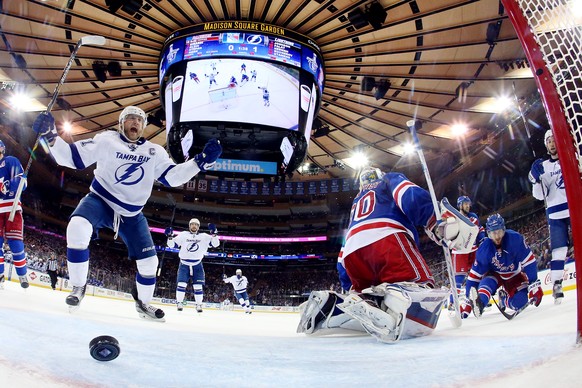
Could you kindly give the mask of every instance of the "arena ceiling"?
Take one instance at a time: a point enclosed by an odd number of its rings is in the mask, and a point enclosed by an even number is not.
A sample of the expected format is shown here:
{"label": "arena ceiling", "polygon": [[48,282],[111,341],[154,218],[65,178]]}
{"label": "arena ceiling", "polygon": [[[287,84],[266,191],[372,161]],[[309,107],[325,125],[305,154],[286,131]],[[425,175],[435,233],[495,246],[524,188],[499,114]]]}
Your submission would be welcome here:
{"label": "arena ceiling", "polygon": [[[536,86],[516,34],[499,0],[464,1],[460,0],[381,0],[377,2],[386,13],[385,20],[377,22],[384,15],[375,8],[375,27],[366,20],[356,27],[348,15],[353,12],[365,11],[375,0],[139,0],[132,2],[142,6],[133,14],[120,9],[112,14],[104,0],[0,0],[0,28],[3,40],[0,44],[0,81],[16,81],[16,89],[0,91],[0,106],[3,112],[25,126],[30,124],[38,112],[46,107],[76,42],[85,35],[101,35],[107,38],[105,46],[82,46],[69,73],[53,112],[58,122],[72,121],[71,139],[77,140],[93,136],[100,131],[116,126],[120,111],[127,105],[136,105],[153,115],[160,107],[158,84],[158,57],[164,41],[174,30],[198,23],[223,20],[250,20],[281,26],[308,36],[318,44],[324,56],[326,71],[324,94],[318,118],[322,129],[313,133],[307,159],[314,171],[333,177],[354,176],[348,160],[356,150],[364,151],[371,163],[386,170],[394,169],[422,176],[416,155],[403,156],[403,147],[411,138],[405,122],[415,117],[424,123],[419,135],[429,166],[444,178],[454,171],[461,171],[480,157],[484,163],[501,163],[502,152],[487,152],[506,134],[522,139],[522,122],[515,104],[518,99],[526,117],[536,110]],[[121,76],[111,76],[104,82],[98,81],[91,66],[96,61],[121,63]],[[378,84],[385,79],[391,85],[384,96],[375,96],[377,89],[361,91],[363,77],[372,77]],[[35,98],[35,103],[14,107],[8,99],[22,87]],[[150,123],[145,134],[147,138],[162,145],[166,145],[165,128]],[[459,141],[454,133],[455,124],[466,124],[469,130]],[[502,95],[510,99],[500,108],[499,99]]]}

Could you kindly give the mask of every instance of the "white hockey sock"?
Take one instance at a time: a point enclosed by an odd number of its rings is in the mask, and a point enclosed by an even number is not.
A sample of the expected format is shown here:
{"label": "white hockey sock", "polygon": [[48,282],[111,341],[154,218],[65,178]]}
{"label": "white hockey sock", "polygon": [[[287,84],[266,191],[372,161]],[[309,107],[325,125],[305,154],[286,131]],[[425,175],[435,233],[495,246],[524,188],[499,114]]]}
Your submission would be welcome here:
{"label": "white hockey sock", "polygon": [[72,286],[80,287],[85,285],[87,281],[88,274],[89,268],[89,261],[78,263],[68,261],[67,264],[68,265],[69,279]]}

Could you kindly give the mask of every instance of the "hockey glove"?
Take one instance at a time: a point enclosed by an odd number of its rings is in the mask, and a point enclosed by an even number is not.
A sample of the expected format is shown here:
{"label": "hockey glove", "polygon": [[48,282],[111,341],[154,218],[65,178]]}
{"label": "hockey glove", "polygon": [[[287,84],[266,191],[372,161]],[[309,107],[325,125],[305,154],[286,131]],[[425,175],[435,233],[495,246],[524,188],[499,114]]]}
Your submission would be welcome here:
{"label": "hockey glove", "polygon": [[541,302],[543,295],[543,291],[541,287],[541,283],[539,279],[538,279],[532,283],[528,286],[528,295],[531,302],[537,307]]}
{"label": "hockey glove", "polygon": [[55,124],[54,118],[50,112],[45,111],[39,114],[35,120],[32,127],[35,132],[40,136],[45,139],[45,141],[52,145],[58,135]]}
{"label": "hockey glove", "polygon": [[9,180],[4,181],[4,178],[0,178],[0,193],[3,195],[7,194],[9,192],[10,182]]}
{"label": "hockey glove", "polygon": [[210,224],[209,222],[208,227],[210,234],[215,235],[217,234],[217,228],[215,224],[211,223]]}
{"label": "hockey glove", "polygon": [[173,237],[173,228],[171,227],[167,227],[164,232],[165,235],[170,238]]}
{"label": "hockey glove", "polygon": [[464,319],[468,318],[471,314],[472,310],[472,302],[465,297],[461,297],[459,301],[459,306],[461,318]]}
{"label": "hockey glove", "polygon": [[213,138],[208,141],[204,147],[203,152],[194,156],[194,160],[200,169],[201,171],[205,171],[213,166],[218,158],[222,152],[222,148],[218,139]]}
{"label": "hockey glove", "polygon": [[531,169],[528,175],[529,180],[532,184],[539,183],[540,181],[540,176],[544,173],[543,160],[543,159],[539,158],[541,159],[536,159],[532,164]]}

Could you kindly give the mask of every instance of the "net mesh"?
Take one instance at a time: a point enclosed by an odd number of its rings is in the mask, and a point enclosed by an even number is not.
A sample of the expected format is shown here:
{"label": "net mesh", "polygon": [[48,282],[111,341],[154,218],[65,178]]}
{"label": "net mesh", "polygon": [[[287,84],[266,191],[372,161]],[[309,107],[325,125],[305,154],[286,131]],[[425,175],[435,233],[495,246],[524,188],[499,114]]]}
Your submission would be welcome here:
{"label": "net mesh", "polygon": [[519,0],[518,3],[536,41],[540,47],[542,56],[550,73],[558,94],[575,143],[576,155],[579,171],[582,171],[582,162],[580,156],[582,148],[582,82],[580,78],[582,71],[582,62],[580,58],[582,51],[582,5],[577,1],[551,0]]}

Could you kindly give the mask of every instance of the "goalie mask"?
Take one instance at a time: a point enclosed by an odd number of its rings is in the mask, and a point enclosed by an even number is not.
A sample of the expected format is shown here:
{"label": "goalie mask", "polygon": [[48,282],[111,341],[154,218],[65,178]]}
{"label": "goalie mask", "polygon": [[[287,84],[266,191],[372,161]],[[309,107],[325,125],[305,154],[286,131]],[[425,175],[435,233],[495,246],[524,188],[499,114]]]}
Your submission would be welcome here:
{"label": "goalie mask", "polygon": [[119,123],[118,132],[126,137],[130,141],[134,142],[141,138],[147,125],[147,117],[145,113],[141,108],[134,106],[127,106],[121,113],[119,117]]}
{"label": "goalie mask", "polygon": [[368,167],[363,170],[360,174],[359,178],[360,186],[360,190],[362,190],[363,186],[369,184],[374,181],[382,178],[383,177],[383,173],[377,168],[372,167]]}
{"label": "goalie mask", "polygon": [[492,215],[487,218],[486,225],[486,229],[488,237],[497,245],[500,245],[506,229],[504,220],[501,215],[497,213]]}

